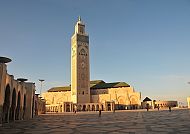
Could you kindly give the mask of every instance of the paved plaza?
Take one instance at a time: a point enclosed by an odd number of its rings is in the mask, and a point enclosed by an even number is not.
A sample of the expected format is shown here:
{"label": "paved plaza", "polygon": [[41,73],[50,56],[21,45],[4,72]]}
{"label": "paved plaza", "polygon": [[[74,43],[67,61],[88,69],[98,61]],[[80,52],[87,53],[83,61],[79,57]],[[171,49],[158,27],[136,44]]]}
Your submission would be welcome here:
{"label": "paved plaza", "polygon": [[98,112],[81,112],[76,114],[72,113],[56,114],[51,114],[41,115],[30,120],[26,121],[17,121],[8,124],[4,124],[0,128],[0,134],[24,134],[22,133],[31,134],[44,134],[48,133],[57,134],[66,134],[83,133],[90,134],[88,133],[97,134],[105,133],[118,134],[155,134],[153,133],[162,134],[178,134],[185,133],[190,134],[190,110],[186,109],[182,110],[172,110],[170,113],[168,110],[156,111],[149,111],[147,112],[143,110],[131,111],[116,111],[115,113],[111,112],[102,112],[101,118],[98,116]]}

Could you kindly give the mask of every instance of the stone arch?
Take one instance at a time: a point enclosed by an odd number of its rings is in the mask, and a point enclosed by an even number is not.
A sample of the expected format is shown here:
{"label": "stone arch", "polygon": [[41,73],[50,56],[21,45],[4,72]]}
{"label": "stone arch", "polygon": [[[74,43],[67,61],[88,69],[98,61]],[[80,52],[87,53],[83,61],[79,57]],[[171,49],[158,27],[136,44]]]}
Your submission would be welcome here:
{"label": "stone arch", "polygon": [[124,96],[119,96],[117,100],[118,100],[118,107],[117,105],[118,108],[116,109],[123,110],[125,109],[126,101]]}
{"label": "stone arch", "polygon": [[70,112],[70,104],[66,104],[66,112]]}
{"label": "stone arch", "polygon": [[133,109],[137,109],[138,107],[138,97],[134,95],[133,94],[130,98],[130,102],[132,110]]}
{"label": "stone arch", "polygon": [[[26,108],[26,95],[24,95],[23,110],[23,114],[22,117],[24,120]],[[32,111],[33,109],[33,104],[32,106]]]}
{"label": "stone arch", "polygon": [[92,105],[92,111],[95,111],[95,105]]}
{"label": "stone arch", "polygon": [[14,119],[15,121],[15,115],[16,101],[16,90],[14,87],[12,95],[12,101],[10,111],[9,119],[13,121]]}
{"label": "stone arch", "polygon": [[96,111],[100,110],[99,109],[99,105],[96,105]]}
{"label": "stone arch", "polygon": [[125,104],[125,97],[123,96],[119,96],[118,99],[118,104]]}
{"label": "stone arch", "polygon": [[130,97],[131,105],[133,105],[138,104],[138,100],[137,96],[133,95]]}
{"label": "stone arch", "polygon": [[83,48],[82,48],[79,53],[79,55],[85,55],[86,57],[86,50]]}
{"label": "stone arch", "polygon": [[103,111],[104,110],[104,106],[102,104],[101,106],[101,110]]}
{"label": "stone arch", "polygon": [[18,120],[20,119],[20,114],[21,100],[21,95],[19,94],[21,94],[19,90],[17,100],[17,105],[16,110],[15,119]]}
{"label": "stone arch", "polygon": [[79,110],[77,111],[81,111],[82,109],[82,105],[78,105],[77,109]]}
{"label": "stone arch", "polygon": [[108,102],[107,107],[108,111],[111,111],[111,104],[109,103]]}
{"label": "stone arch", "polygon": [[87,106],[87,111],[90,111],[90,105]]}
{"label": "stone arch", "polygon": [[85,111],[86,111],[86,105],[83,105],[83,106],[82,110]]}
{"label": "stone arch", "polygon": [[10,102],[10,88],[9,84],[8,84],[5,89],[4,103],[3,106],[3,122],[8,122],[9,118],[9,114]]}

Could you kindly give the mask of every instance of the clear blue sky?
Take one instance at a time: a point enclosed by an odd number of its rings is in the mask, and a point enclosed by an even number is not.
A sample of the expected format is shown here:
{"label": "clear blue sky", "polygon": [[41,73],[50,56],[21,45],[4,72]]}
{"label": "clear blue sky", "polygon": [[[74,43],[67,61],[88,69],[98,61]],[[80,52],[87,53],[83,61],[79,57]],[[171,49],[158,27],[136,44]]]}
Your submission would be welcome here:
{"label": "clear blue sky", "polygon": [[91,80],[101,79],[107,82],[124,81],[135,87],[135,90],[142,93],[142,100],[146,95],[153,99],[164,100],[177,100],[181,102],[186,102],[186,97],[190,95],[190,84],[186,84],[190,79],[190,0],[109,0],[29,0],[0,0],[0,55],[10,57],[13,61],[8,66],[8,73],[13,74],[15,78],[24,77],[36,83],[37,92],[39,92],[39,84],[38,79],[46,79],[43,88],[43,92],[54,86],[64,86],[70,84],[70,39],[74,31],[74,26],[79,15],[81,16],[86,25],[86,29],[90,37],[90,58]]}

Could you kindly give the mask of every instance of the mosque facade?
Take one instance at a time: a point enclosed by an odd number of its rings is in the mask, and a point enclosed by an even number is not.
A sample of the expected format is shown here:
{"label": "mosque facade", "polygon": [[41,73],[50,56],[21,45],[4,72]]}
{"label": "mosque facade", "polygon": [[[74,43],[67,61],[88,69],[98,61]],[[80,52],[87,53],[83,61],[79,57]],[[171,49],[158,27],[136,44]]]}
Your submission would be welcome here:
{"label": "mosque facade", "polygon": [[89,57],[90,53],[89,52],[89,36],[85,30],[85,24],[81,21],[80,16],[75,26],[75,30],[73,35],[71,39],[71,85],[63,87],[54,87],[48,90],[48,92],[42,94],[42,96],[46,101],[46,112],[61,112],[84,111],[95,111],[99,110],[112,111],[118,109],[136,109],[140,108],[141,104],[141,96],[140,92],[135,92],[134,88],[128,84],[124,82],[118,82],[106,83],[105,81],[101,80],[90,81],[90,64]]}

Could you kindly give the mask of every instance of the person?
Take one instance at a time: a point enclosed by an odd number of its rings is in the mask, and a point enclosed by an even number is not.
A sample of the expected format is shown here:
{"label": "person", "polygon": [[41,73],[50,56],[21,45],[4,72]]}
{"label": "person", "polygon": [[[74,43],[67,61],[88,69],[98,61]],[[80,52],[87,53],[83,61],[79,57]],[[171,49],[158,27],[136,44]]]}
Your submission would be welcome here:
{"label": "person", "polygon": [[158,108],[158,112],[159,111],[159,107],[160,109],[159,104],[157,108]]}
{"label": "person", "polygon": [[147,102],[146,107],[147,111],[149,111],[149,104]]}
{"label": "person", "polygon": [[74,112],[76,115],[77,110],[77,106],[75,104],[74,108]]}
{"label": "person", "polygon": [[171,112],[171,106],[169,106],[169,112]]}
{"label": "person", "polygon": [[99,111],[99,117],[101,117],[101,108]]}

